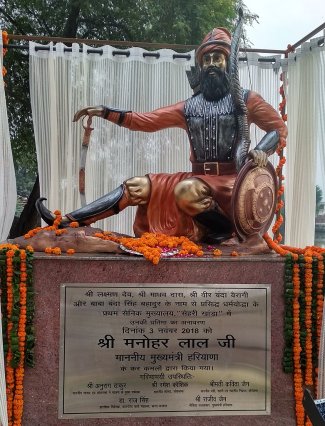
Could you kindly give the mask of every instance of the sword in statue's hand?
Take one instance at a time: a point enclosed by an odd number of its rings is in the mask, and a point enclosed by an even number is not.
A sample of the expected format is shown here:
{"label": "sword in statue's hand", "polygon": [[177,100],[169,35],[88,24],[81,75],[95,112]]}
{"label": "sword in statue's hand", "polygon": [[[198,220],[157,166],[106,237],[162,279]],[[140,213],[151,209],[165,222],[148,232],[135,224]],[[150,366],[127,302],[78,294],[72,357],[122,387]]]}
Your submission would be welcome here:
{"label": "sword in statue's hand", "polygon": [[77,111],[73,118],[73,122],[77,122],[78,120],[82,119],[82,125],[84,129],[84,134],[82,142],[82,146],[80,159],[79,176],[79,190],[81,205],[84,206],[88,203],[86,202],[85,189],[85,171],[88,148],[90,140],[91,133],[94,129],[91,127],[92,121],[92,117],[96,116],[99,117],[103,117],[105,111],[105,107],[101,106],[96,106],[94,107],[87,107]]}

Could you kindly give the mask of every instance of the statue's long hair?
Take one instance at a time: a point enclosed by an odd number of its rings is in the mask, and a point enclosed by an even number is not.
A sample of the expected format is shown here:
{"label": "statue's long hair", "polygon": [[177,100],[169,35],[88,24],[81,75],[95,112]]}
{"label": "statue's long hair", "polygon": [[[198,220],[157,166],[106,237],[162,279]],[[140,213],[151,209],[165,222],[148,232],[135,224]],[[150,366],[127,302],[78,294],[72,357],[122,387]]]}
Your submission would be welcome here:
{"label": "statue's long hair", "polygon": [[230,94],[231,93],[235,108],[235,112],[238,126],[238,140],[235,152],[235,160],[237,172],[241,169],[245,162],[249,149],[250,145],[249,130],[247,116],[247,109],[243,94],[243,90],[240,84],[238,68],[238,56],[243,27],[243,11],[240,7],[238,21],[232,38],[230,55],[229,60]]}

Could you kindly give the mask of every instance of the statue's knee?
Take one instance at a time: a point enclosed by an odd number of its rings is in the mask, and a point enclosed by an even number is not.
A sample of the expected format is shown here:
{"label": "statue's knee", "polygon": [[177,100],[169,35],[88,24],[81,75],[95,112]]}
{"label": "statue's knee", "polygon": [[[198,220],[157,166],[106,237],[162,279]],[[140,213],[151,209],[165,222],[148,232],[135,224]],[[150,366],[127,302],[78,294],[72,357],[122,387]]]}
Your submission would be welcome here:
{"label": "statue's knee", "polygon": [[133,177],[129,179],[125,183],[126,191],[131,204],[132,205],[146,204],[148,202],[150,195],[150,180],[146,175],[141,177]]}
{"label": "statue's knee", "polygon": [[209,186],[204,182],[198,179],[194,178],[190,178],[180,182],[176,185],[174,190],[175,198],[177,204],[179,208],[189,215],[194,216],[210,208],[211,208],[212,202],[211,192]]}
{"label": "statue's knee", "polygon": [[176,201],[177,202],[183,199],[187,200],[189,196],[189,194],[194,184],[194,179],[186,179],[182,181],[178,183],[177,183],[174,189],[174,193]]}

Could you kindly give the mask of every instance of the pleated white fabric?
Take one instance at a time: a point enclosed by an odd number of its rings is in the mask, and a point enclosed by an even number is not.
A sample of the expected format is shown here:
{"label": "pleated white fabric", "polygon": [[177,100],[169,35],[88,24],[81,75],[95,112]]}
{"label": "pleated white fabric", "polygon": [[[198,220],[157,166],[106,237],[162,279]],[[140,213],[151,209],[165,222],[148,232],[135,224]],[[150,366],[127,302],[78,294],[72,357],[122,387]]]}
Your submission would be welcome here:
{"label": "pleated white fabric", "polygon": [[0,242],[5,240],[8,236],[15,212],[17,199],[16,182],[13,160],[10,141],[5,93],[5,87],[1,71],[3,66],[2,43],[2,32],[0,31],[0,100],[0,200]]}
{"label": "pleated white fabric", "polygon": [[[2,42],[2,33],[0,30],[0,71],[1,75],[0,82],[0,196],[1,200],[0,207],[0,242],[5,240],[8,236],[15,212],[17,195],[16,190],[16,182],[12,155],[9,134],[8,121],[5,94],[5,88],[1,70],[3,65]],[[5,371],[3,346],[1,343],[0,348],[0,424],[4,426],[8,425],[6,392]],[[2,324],[1,305],[0,308],[0,342],[2,342]]]}
{"label": "pleated white fabric", "polygon": [[286,243],[292,246],[303,247],[314,244],[315,224],[316,184],[320,182],[319,177],[324,177],[324,167],[325,154],[324,150],[325,114],[325,79],[324,75],[325,65],[325,52],[324,47],[318,47],[319,37],[305,44],[294,53],[290,54],[288,59],[287,78],[288,82],[287,89],[288,134],[287,153],[286,180],[286,218],[285,239]]}
{"label": "pleated white fabric", "polygon": [[[159,58],[144,56],[147,52],[139,48],[128,49],[129,56],[113,54],[117,50],[110,46],[103,46],[101,55],[87,52],[88,46],[83,45],[83,52],[79,54],[79,45],[74,44],[71,52],[64,52],[65,46],[57,43],[55,52],[51,43],[49,51],[37,50],[38,45],[30,42],[30,85],[32,109],[39,168],[41,194],[48,198],[48,208],[53,209],[58,208],[65,213],[80,207],[78,188],[79,158],[83,134],[81,123],[72,123],[72,117],[77,110],[88,105],[105,105],[115,108],[140,112],[148,111],[186,99],[192,94],[185,72],[194,64],[193,52],[187,52],[191,59],[172,58],[176,52],[170,50],[158,50]],[[141,176],[147,173],[186,171],[190,170],[189,155],[189,146],[186,132],[179,129],[169,129],[154,133],[133,132],[100,119],[94,118],[93,123],[93,130],[87,157],[86,172],[86,198],[88,203],[113,189],[132,176]],[[249,72],[247,63],[240,62],[240,73],[243,78],[243,86],[257,91],[277,109],[279,99],[279,64],[268,64],[258,62],[258,55],[248,55]],[[132,226],[135,209],[130,207],[117,216],[98,222],[98,227],[133,235]],[[262,136],[253,129],[251,139],[259,141]]]}
{"label": "pleated white fabric", "polygon": [[[272,55],[272,57],[262,56],[253,52],[246,52],[247,62],[242,63],[240,60],[240,79],[242,87],[252,90],[258,93],[271,105],[278,111],[279,97],[281,65],[281,55]],[[253,124],[250,129],[251,143],[251,149],[261,140],[265,133]],[[269,158],[275,167],[278,162],[278,157],[276,153]],[[267,63],[265,59],[275,59]],[[258,60],[263,59],[263,62]]]}

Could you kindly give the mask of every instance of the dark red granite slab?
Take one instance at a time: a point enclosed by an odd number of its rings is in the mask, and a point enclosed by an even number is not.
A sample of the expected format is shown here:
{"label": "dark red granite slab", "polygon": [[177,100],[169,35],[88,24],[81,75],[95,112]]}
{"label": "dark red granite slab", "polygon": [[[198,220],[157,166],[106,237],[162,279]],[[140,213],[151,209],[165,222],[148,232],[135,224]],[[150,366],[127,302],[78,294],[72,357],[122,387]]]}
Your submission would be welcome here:
{"label": "dark red granite slab", "polygon": [[[79,425],[83,426],[108,425],[130,426],[143,425],[184,425],[191,426],[198,425],[239,426],[243,425],[254,426],[286,426],[295,425],[292,377],[282,372],[283,325],[284,309],[283,289],[284,259],[276,255],[237,257],[167,259],[154,266],[142,258],[108,254],[96,255],[79,254],[72,256],[62,256],[56,257],[36,252],[34,264],[36,346],[35,350],[36,368],[27,368],[25,379],[25,403],[23,425],[32,426]],[[207,284],[211,283],[248,284],[271,284],[272,310],[272,328],[271,381],[272,385],[271,404],[271,416],[213,416],[131,418],[58,420],[59,360],[60,302],[60,284],[67,283],[123,283],[127,282],[152,283],[172,283]]]}

